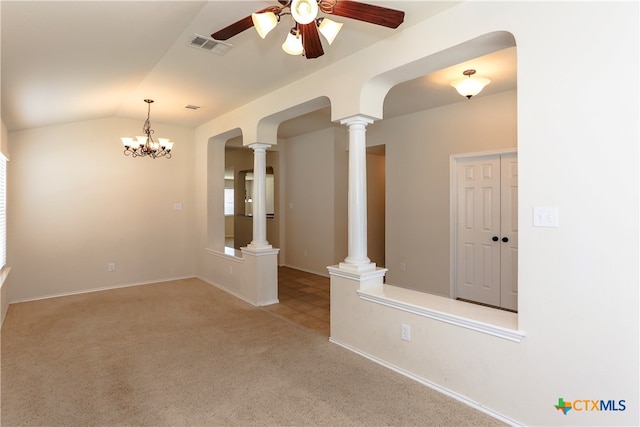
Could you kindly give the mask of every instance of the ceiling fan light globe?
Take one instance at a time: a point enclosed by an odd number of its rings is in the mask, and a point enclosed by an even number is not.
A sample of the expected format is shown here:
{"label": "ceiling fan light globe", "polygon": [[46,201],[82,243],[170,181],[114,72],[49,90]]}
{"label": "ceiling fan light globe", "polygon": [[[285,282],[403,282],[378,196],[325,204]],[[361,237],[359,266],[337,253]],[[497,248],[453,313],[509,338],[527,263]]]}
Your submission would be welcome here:
{"label": "ceiling fan light globe", "polygon": [[319,8],[316,0],[293,0],[290,7],[291,13],[295,21],[301,24],[307,24],[315,20],[317,16]]}
{"label": "ceiling fan light globe", "polygon": [[278,23],[278,20],[276,16],[273,12],[266,12],[262,13],[254,13],[251,15],[254,26],[260,37],[264,39],[268,33],[276,27]]}
{"label": "ceiling fan light globe", "polygon": [[343,24],[331,20],[327,18],[321,18],[318,28],[320,32],[325,38],[330,45],[332,44],[341,29]]}
{"label": "ceiling fan light globe", "polygon": [[282,48],[287,54],[296,56],[297,55],[302,55],[303,51],[304,51],[301,38],[290,32],[287,36],[286,41],[282,44]]}
{"label": "ceiling fan light globe", "polygon": [[490,83],[489,79],[482,77],[477,77],[467,77],[456,80],[450,84],[457,90],[460,95],[470,98],[478,94],[482,91],[484,87]]}

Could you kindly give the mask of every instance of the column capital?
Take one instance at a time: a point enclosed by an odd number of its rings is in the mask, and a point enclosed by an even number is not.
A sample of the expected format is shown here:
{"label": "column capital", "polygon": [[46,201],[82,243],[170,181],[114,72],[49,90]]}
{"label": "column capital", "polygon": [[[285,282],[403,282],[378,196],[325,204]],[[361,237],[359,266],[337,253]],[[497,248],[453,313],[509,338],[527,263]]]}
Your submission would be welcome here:
{"label": "column capital", "polygon": [[376,120],[373,118],[368,116],[362,115],[357,115],[346,118],[340,120],[340,124],[345,124],[349,126],[359,124],[366,125],[371,124]]}
{"label": "column capital", "polygon": [[263,151],[271,147],[273,145],[269,144],[256,142],[256,143],[249,144],[248,147],[252,148],[255,151]]}

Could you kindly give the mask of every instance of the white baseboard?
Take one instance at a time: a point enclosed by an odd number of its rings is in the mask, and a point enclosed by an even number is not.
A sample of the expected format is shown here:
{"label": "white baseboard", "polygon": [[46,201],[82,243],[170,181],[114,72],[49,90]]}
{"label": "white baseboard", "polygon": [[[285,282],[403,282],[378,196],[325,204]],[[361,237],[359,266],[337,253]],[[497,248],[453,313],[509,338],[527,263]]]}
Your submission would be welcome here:
{"label": "white baseboard", "polygon": [[344,348],[370,360],[424,385],[436,391],[453,398],[477,410],[511,426],[523,426],[523,424],[492,410],[475,401],[470,399],[465,396],[442,387],[426,379],[411,373],[374,356],[361,351],[349,345],[336,340],[330,337],[329,341]]}
{"label": "white baseboard", "polygon": [[313,271],[296,266],[294,266],[286,264],[281,264],[280,266],[286,267],[301,271],[308,273],[317,275],[329,278],[330,276],[327,270],[323,272],[321,272]]}
{"label": "white baseboard", "polygon": [[244,301],[253,306],[255,307],[259,306],[253,301],[251,301],[239,294],[227,288],[216,283],[199,276],[197,276],[197,278],[208,284],[217,288],[243,301]]}
{"label": "white baseboard", "polygon": [[10,301],[10,304],[18,303],[41,300],[60,297],[89,293],[109,290],[136,286],[156,284],[170,281],[188,279],[196,276],[185,276],[183,277],[178,277],[161,279],[150,281],[132,283],[107,286],[103,287],[86,289],[75,291],[65,292],[52,294],[31,298],[21,299],[13,301]]}

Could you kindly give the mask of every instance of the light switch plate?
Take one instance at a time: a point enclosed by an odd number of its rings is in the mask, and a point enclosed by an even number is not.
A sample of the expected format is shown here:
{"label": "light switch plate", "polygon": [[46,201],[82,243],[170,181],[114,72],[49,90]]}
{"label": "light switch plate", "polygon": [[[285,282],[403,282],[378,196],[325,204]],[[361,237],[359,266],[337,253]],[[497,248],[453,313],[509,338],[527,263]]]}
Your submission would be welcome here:
{"label": "light switch plate", "polygon": [[541,207],[535,206],[533,209],[533,227],[559,227],[558,212],[558,207]]}

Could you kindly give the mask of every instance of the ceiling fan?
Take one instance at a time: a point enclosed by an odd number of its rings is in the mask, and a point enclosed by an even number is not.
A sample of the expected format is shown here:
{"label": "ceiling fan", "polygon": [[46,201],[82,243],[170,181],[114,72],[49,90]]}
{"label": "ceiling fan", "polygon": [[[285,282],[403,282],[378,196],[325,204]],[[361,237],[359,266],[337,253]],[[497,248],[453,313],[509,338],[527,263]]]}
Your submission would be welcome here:
{"label": "ceiling fan", "polygon": [[281,6],[270,6],[256,12],[212,34],[211,37],[216,40],[226,40],[254,26],[263,39],[278,23],[283,15],[291,15],[293,19],[293,26],[282,46],[283,50],[292,55],[303,55],[308,59],[318,58],[324,54],[319,34],[323,35],[330,45],[343,25],[324,17],[318,17],[319,12],[326,14],[344,17],[390,28],[397,28],[404,20],[404,12],[398,10],[347,0],[277,0]]}

